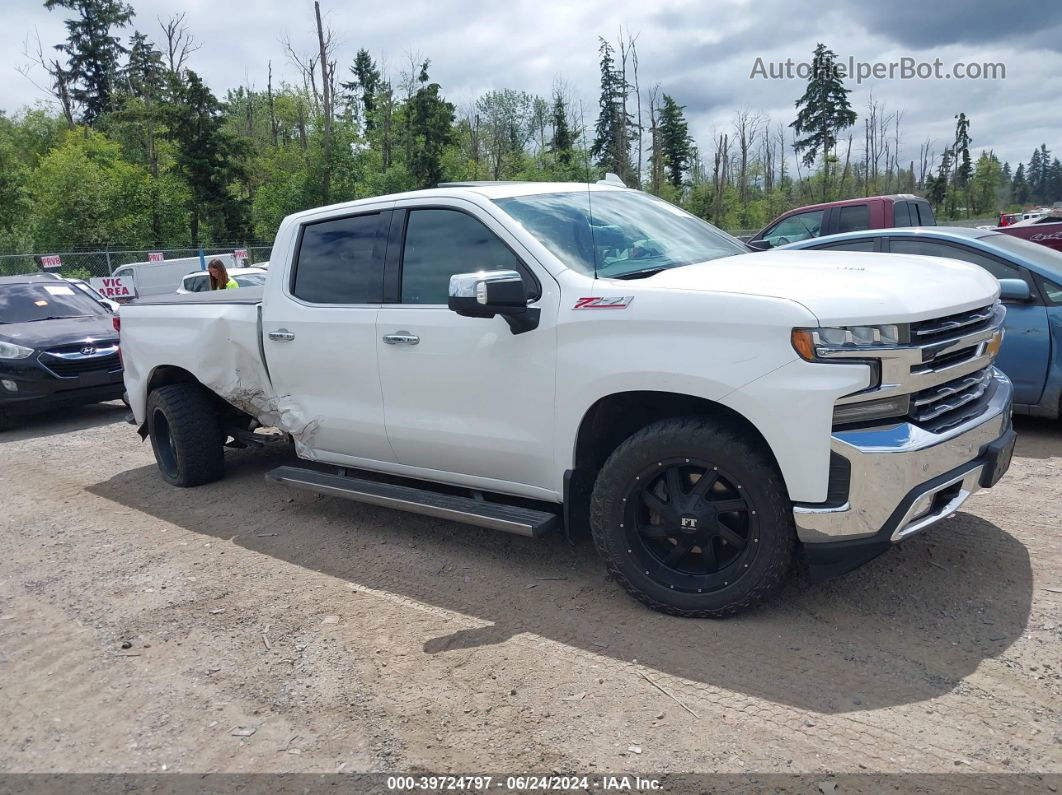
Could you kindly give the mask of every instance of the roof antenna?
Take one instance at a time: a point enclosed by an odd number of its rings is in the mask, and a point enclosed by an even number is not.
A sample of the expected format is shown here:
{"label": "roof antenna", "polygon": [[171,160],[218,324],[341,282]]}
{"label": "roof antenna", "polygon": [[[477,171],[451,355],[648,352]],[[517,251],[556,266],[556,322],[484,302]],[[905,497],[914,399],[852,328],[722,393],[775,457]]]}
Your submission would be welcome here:
{"label": "roof antenna", "polygon": [[594,279],[598,279],[598,255],[592,210],[591,193],[591,176],[589,156],[589,151],[586,145],[586,130],[581,97],[579,101],[580,125],[580,133],[583,144],[582,148],[583,152],[584,166],[587,189],[588,214],[591,237],[594,273]]}

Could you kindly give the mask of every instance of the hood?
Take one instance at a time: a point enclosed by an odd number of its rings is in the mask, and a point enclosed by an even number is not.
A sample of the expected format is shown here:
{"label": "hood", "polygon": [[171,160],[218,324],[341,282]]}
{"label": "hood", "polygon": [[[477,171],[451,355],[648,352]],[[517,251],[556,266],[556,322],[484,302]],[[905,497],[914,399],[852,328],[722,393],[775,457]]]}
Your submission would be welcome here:
{"label": "hood", "polygon": [[12,324],[0,324],[0,339],[27,347],[43,349],[61,345],[82,342],[117,341],[118,333],[113,329],[112,316],[106,316],[44,320]]}
{"label": "hood", "polygon": [[948,315],[994,303],[999,294],[999,282],[979,266],[952,259],[911,255],[837,251],[776,251],[739,255],[665,271],[640,282],[616,282],[616,286],[637,284],[652,288],[733,293],[773,297],[795,301],[805,306],[824,325],[843,325],[911,322]]}

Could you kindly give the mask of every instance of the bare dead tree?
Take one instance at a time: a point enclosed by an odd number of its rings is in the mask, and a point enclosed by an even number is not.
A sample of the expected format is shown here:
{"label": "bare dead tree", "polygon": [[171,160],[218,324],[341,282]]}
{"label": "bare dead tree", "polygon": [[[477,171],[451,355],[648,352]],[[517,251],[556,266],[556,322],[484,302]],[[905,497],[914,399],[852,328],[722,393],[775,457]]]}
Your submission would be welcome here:
{"label": "bare dead tree", "polygon": [[167,44],[167,61],[170,71],[176,74],[182,71],[186,62],[190,55],[201,48],[202,44],[196,41],[184,21],[187,12],[182,12],[172,16],[164,22],[160,17],[158,21],[163,31]]}
{"label": "bare dead tree", "polygon": [[926,177],[929,172],[935,159],[932,149],[934,143],[933,139],[928,138],[920,145],[919,156],[919,174],[917,184],[918,189],[925,189]]}
{"label": "bare dead tree", "polygon": [[[60,107],[69,126],[75,125],[74,102],[70,90],[71,76],[58,59],[45,56],[39,34],[35,32],[35,48],[31,53],[28,38],[24,41],[23,54],[30,62],[17,67],[18,71],[32,83],[35,87],[53,97]],[[33,69],[38,66],[48,75],[49,81],[47,86],[43,86],[33,78]]]}
{"label": "bare dead tree", "polygon": [[641,96],[638,75],[638,57],[635,43],[638,36],[632,38],[628,29],[628,38],[630,42],[634,80],[634,89],[637,105],[637,142],[638,154],[636,178],[636,186],[641,189],[643,168],[643,133],[644,129],[641,102]]}
{"label": "bare dead tree", "polygon": [[723,209],[723,193],[728,181],[729,155],[729,137],[725,134],[721,134],[715,141],[715,149],[713,165],[713,205],[712,220],[721,224]]}
{"label": "bare dead tree", "polygon": [[326,204],[330,199],[330,189],[332,165],[331,161],[334,115],[335,117],[335,62],[331,57],[334,47],[334,38],[332,30],[323,28],[319,1],[315,0],[314,9],[319,49],[319,65],[321,72],[322,111],[323,121],[323,154],[324,166],[322,170],[322,195]]}
{"label": "bare dead tree", "polygon": [[272,143],[275,148],[278,144],[278,127],[275,109],[275,100],[272,88],[272,69],[271,60],[268,63],[267,93],[268,107],[270,119],[270,130]]}
{"label": "bare dead tree", "polygon": [[660,83],[652,85],[648,92],[648,108],[650,123],[650,191],[655,194],[660,194],[663,178],[663,158],[661,148],[660,132],[658,124],[657,105],[660,89]]}
{"label": "bare dead tree", "polygon": [[740,201],[742,208],[747,207],[749,198],[748,184],[749,156],[754,146],[762,121],[760,116],[747,109],[741,109],[734,117],[733,125],[738,148],[737,154],[738,162],[738,186]]}

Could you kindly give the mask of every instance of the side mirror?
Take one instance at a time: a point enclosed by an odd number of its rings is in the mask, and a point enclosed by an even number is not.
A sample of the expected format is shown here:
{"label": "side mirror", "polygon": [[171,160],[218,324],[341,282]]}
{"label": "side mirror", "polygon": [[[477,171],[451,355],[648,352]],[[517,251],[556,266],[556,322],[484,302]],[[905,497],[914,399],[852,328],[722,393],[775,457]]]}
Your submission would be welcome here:
{"label": "side mirror", "polygon": [[527,307],[527,293],[521,276],[517,271],[500,270],[452,275],[450,279],[448,305],[449,309],[464,317],[490,318],[501,314],[515,335],[537,328],[540,313],[540,309]]}
{"label": "side mirror", "polygon": [[1027,282],[1021,279],[1008,279],[999,279],[1001,291],[1000,296],[1002,300],[1009,301],[1025,302],[1030,301],[1032,297],[1030,288]]}
{"label": "side mirror", "polygon": [[757,240],[753,240],[747,241],[746,245],[751,249],[755,251],[763,251],[768,250],[773,247],[767,239],[759,239]]}

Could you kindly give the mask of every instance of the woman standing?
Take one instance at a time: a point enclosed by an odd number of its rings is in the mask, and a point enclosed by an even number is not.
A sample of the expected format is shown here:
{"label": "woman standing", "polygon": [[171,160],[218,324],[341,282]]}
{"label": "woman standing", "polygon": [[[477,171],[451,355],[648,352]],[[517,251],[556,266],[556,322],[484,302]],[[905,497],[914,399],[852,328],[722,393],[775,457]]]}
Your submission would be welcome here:
{"label": "woman standing", "polygon": [[227,270],[223,263],[220,259],[214,259],[209,263],[207,268],[209,276],[211,290],[239,288],[238,283],[228,275]]}

